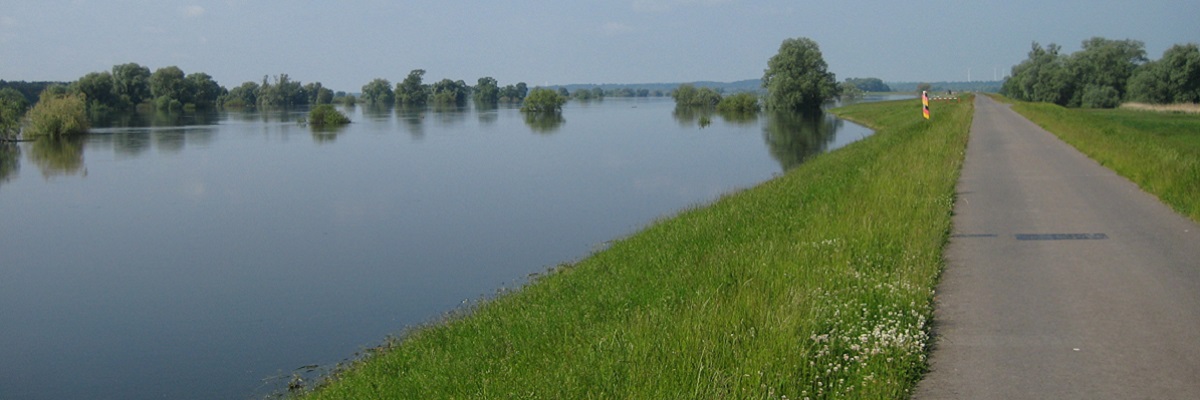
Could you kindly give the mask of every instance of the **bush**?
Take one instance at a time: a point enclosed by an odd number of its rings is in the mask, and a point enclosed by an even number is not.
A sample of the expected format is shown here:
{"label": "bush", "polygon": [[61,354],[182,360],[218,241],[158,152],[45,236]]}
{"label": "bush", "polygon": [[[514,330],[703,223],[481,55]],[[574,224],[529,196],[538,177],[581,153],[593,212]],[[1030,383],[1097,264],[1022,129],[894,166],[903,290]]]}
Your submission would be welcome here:
{"label": "bush", "polygon": [[1120,105],[1120,94],[1115,88],[1108,86],[1088,85],[1085,89],[1082,96],[1082,107],[1087,108],[1114,108]]}
{"label": "bush", "polygon": [[754,93],[742,92],[723,98],[717,105],[717,110],[722,113],[755,113],[759,111],[758,97]]}
{"label": "bush", "polygon": [[545,88],[534,88],[525,99],[524,104],[521,108],[521,111],[528,112],[553,113],[561,112],[562,105],[566,102],[566,98],[553,90]]}
{"label": "bush", "polygon": [[681,106],[686,107],[712,107],[718,105],[722,100],[721,95],[713,89],[705,87],[697,88],[690,84],[682,84],[671,95],[675,100],[677,107]]}
{"label": "bush", "polygon": [[46,137],[57,139],[86,133],[89,128],[89,124],[86,115],[86,103],[82,95],[66,94],[56,94],[48,90],[41,95],[41,99],[28,114],[29,126],[25,133],[29,138]]}
{"label": "bush", "polygon": [[332,105],[326,104],[322,104],[311,109],[308,118],[308,123],[312,126],[316,127],[342,125],[350,123],[350,119],[343,113],[335,109]]}

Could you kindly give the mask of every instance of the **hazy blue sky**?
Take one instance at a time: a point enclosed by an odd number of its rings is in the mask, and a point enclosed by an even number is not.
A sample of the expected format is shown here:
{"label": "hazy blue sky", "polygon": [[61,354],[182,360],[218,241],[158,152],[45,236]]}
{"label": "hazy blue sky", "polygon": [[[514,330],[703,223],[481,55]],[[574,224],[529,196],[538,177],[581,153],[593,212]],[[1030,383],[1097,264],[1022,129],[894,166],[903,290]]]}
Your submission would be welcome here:
{"label": "hazy blue sky", "polygon": [[486,1],[438,0],[402,1],[363,0],[289,1],[270,0],[178,1],[0,0],[0,80],[74,80],[89,72],[109,70],[113,65],[133,61],[153,69],[175,65],[187,72],[207,72],[226,88],[281,72],[303,82],[319,81],[334,90],[356,91],[376,76],[399,82],[413,68],[427,69],[426,82],[449,78],[473,84],[480,76],[494,76],[502,85],[524,81],[530,84],[675,82],[703,80],[729,81],[761,77],[767,61],[786,37],[810,37],[819,43],[832,72],[841,80],[850,77],[878,77],[886,81],[966,80],[969,68],[973,79],[991,79],[1025,58],[1032,41],[1058,43],[1071,52],[1084,40],[1093,36],[1144,41],[1151,60],[1173,44],[1200,41],[1200,0],[1113,1],[1109,0],[864,1],[730,0]]}

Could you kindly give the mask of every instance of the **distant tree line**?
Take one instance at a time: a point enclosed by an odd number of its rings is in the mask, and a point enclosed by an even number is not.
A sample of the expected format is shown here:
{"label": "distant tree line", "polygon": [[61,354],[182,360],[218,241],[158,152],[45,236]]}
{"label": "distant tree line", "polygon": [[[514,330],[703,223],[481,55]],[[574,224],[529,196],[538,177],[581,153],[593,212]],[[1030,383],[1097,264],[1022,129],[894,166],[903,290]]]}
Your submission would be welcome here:
{"label": "distant tree line", "polygon": [[494,105],[500,103],[521,103],[530,91],[524,82],[500,87],[498,81],[491,77],[483,77],[478,79],[474,88],[461,80],[443,79],[432,84],[423,83],[424,70],[417,69],[411,71],[404,80],[396,84],[394,89],[388,79],[376,78],[361,88],[361,101],[368,104],[390,106],[396,105],[405,107],[430,105],[443,106],[465,106],[470,99],[481,105]]}
{"label": "distant tree line", "polygon": [[870,77],[868,78],[847,78],[844,83],[851,85],[859,90],[866,92],[890,92],[893,90],[879,78]]}
{"label": "distant tree line", "polygon": [[1072,54],[1063,54],[1060,46],[1052,43],[1044,48],[1035,41],[1026,60],[1013,67],[1011,75],[1002,85],[1001,94],[1020,100],[1055,103],[1066,107],[1112,108],[1124,101],[1137,101],[1153,103],[1200,103],[1200,51],[1195,44],[1176,45],[1167,50],[1159,61],[1147,60],[1143,42],[1134,40],[1113,40],[1097,37],[1083,41],[1081,50]]}

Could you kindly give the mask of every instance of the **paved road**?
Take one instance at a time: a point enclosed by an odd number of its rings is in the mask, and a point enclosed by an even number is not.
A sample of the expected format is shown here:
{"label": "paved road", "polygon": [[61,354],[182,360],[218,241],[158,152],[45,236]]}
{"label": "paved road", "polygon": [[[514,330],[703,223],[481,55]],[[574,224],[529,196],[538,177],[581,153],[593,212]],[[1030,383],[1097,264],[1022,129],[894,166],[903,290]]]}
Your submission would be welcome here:
{"label": "paved road", "polygon": [[931,371],[918,386],[915,399],[1200,399],[1200,228],[1144,192],[999,103],[979,95],[958,194],[945,271],[937,293],[934,328],[937,339],[931,358]]}

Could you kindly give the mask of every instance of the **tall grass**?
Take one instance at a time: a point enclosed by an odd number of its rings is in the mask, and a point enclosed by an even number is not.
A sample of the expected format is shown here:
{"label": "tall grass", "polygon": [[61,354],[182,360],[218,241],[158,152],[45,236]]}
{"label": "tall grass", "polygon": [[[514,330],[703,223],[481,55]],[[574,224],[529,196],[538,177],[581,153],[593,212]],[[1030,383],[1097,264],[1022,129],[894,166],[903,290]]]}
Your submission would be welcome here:
{"label": "tall grass", "polygon": [[1125,109],[1107,110],[1085,109],[1067,109],[1052,104],[1015,102],[1015,110],[1103,165],[1136,183],[1144,190],[1155,195],[1178,212],[1200,223],[1200,114],[1166,113]]}
{"label": "tall grass", "polygon": [[876,135],[832,153],[819,156],[773,180],[657,223],[574,265],[562,267],[523,288],[488,301],[459,316],[415,330],[331,378],[309,397],[319,399],[428,398],[662,399],[905,398],[924,370],[932,291],[942,264],[942,248],[947,239],[954,191],[972,114],[972,102],[938,105],[931,123],[920,118],[920,101],[906,101],[854,105],[835,112],[881,129]]}

